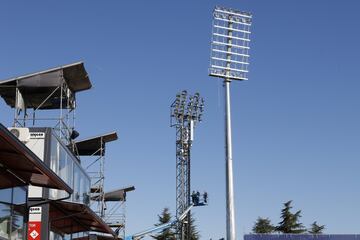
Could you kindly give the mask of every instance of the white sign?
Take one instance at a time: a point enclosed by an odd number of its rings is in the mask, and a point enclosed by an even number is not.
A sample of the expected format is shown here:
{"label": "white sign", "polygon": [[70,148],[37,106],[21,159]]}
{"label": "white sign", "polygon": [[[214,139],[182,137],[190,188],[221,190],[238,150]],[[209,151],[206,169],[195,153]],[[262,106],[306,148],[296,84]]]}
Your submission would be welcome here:
{"label": "white sign", "polygon": [[40,222],[41,220],[42,207],[30,207],[29,212],[29,222]]}
{"label": "white sign", "polygon": [[30,132],[30,139],[44,139],[45,137],[45,133],[43,132]]}

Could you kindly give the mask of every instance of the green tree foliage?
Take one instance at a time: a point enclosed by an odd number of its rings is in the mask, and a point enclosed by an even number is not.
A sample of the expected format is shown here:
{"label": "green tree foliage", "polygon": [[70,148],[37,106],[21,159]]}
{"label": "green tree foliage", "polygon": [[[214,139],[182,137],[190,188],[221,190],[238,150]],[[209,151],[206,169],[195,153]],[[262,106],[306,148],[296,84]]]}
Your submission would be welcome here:
{"label": "green tree foliage", "polygon": [[198,230],[197,231],[197,226],[195,224],[195,219],[193,215],[194,214],[190,214],[190,240],[199,240],[200,238],[200,234]]}
{"label": "green tree foliage", "polygon": [[[151,237],[158,240],[174,240],[176,239],[174,230],[173,228],[169,228],[160,232],[159,234],[152,236]],[[171,219],[171,215],[168,208],[164,208],[161,214],[159,216],[158,214],[158,219],[159,223],[155,224],[155,226],[159,226],[163,224],[168,223]]]}
{"label": "green tree foliage", "polygon": [[252,232],[258,234],[265,234],[274,232],[275,228],[271,223],[271,222],[268,218],[264,218],[258,217],[258,218],[253,227]]}
{"label": "green tree foliage", "polygon": [[316,221],[315,222],[311,224],[311,227],[309,231],[307,231],[311,234],[322,234],[324,229],[325,229],[325,225],[318,225]]}
{"label": "green tree foliage", "polygon": [[304,233],[307,231],[299,220],[301,217],[301,210],[297,211],[296,213],[292,213],[291,211],[292,207],[291,205],[292,201],[287,201],[289,202],[284,203],[284,207],[281,211],[281,218],[282,220],[276,228],[276,231],[278,231],[282,233],[293,234],[299,234]]}

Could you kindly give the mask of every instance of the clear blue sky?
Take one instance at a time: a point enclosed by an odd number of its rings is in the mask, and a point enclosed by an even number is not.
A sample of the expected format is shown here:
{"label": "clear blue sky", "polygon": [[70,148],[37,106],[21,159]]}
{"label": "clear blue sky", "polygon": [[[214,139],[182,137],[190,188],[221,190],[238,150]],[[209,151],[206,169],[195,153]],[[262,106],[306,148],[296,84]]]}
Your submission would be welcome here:
{"label": "clear blue sky", "polygon": [[[197,126],[193,148],[192,183],[194,188],[209,191],[210,203],[208,207],[194,210],[202,239],[217,239],[225,235],[225,193],[223,115],[223,91],[221,81],[206,76],[209,60],[212,11],[216,4],[252,12],[254,16],[252,30],[250,80],[246,82],[232,82],[233,131],[236,208],[238,239],[250,231],[257,216],[269,217],[274,223],[278,222],[283,201],[293,200],[295,208],[303,211],[303,223],[307,226],[316,220],[325,225],[327,233],[359,233],[360,197],[359,183],[360,155],[360,95],[359,66],[360,46],[360,1],[324,0],[220,1],[1,1],[0,6],[0,80],[6,78],[80,60],[84,60],[94,86],[92,90],[78,94],[77,127],[81,134],[79,139],[113,130],[118,131],[119,141],[107,145],[106,186],[108,190],[134,184],[137,190],[128,195],[127,218],[128,233],[134,233],[150,226],[157,221],[157,214],[166,206],[175,212],[175,130],[169,127],[169,106],[178,91],[186,89],[193,93],[198,90],[206,101],[204,122]],[[0,122],[10,126],[12,114],[2,101],[0,108]]]}

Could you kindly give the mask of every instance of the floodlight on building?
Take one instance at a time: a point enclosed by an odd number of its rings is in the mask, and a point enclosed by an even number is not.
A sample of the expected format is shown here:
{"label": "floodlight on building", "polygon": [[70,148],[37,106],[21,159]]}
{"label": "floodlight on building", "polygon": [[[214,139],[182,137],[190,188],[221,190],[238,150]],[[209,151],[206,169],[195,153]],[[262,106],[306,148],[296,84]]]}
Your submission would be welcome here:
{"label": "floodlight on building", "polygon": [[226,160],[226,226],[227,240],[236,240],[235,219],[234,195],[233,180],[232,153],[231,119],[230,98],[230,82],[233,80],[248,80],[249,53],[250,35],[250,29],[253,16],[249,13],[240,11],[233,9],[216,6],[213,13],[213,20],[210,65],[209,70],[209,75],[213,77],[224,78],[225,98],[225,138]]}

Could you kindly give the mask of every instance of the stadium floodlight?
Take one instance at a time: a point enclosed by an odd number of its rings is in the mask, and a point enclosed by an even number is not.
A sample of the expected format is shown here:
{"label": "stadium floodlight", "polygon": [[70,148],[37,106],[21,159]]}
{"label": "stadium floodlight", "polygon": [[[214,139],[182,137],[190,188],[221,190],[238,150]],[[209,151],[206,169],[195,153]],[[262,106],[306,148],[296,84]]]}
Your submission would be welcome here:
{"label": "stadium floodlight", "polygon": [[236,240],[235,219],[234,194],[233,184],[232,149],[231,120],[230,97],[230,82],[233,80],[248,80],[247,73],[248,75],[249,55],[250,31],[252,16],[251,14],[233,9],[216,6],[214,10],[213,15],[213,23],[211,49],[211,55],[209,73],[210,76],[224,78],[225,98],[225,138],[226,160],[226,228],[227,240]]}
{"label": "stadium floodlight", "polygon": [[[170,126],[176,128],[176,217],[178,220],[191,204],[191,178],[190,174],[191,172],[190,167],[191,163],[190,156],[191,156],[190,152],[194,138],[194,129],[197,123],[201,121],[200,117],[202,116],[204,105],[204,101],[198,92],[193,95],[188,94],[185,90],[176,95],[176,100],[170,105]],[[177,235],[176,239],[190,239],[191,228],[189,223],[191,223],[190,214],[186,213],[188,218],[184,221],[181,221],[177,226]]]}
{"label": "stadium floodlight", "polygon": [[209,76],[219,77],[236,80],[248,80],[247,76],[249,61],[249,48],[250,38],[251,14],[245,12],[241,12],[237,10],[220,7],[216,7],[214,11],[212,39],[212,43],[211,58],[209,72]]}

